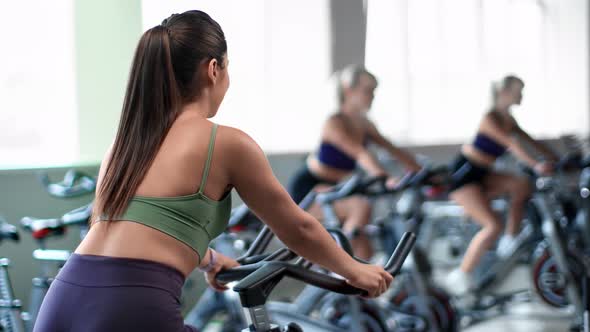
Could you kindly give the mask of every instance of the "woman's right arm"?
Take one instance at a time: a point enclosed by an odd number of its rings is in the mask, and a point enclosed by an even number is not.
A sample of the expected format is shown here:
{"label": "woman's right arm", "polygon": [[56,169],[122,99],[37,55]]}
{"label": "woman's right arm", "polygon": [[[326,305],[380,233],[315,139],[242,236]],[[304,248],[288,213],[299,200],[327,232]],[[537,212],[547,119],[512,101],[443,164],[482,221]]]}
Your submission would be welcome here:
{"label": "woman's right arm", "polygon": [[559,160],[559,156],[554,152],[550,148],[544,144],[534,139],[515,122],[515,132],[526,142],[531,145],[536,149],[543,154],[546,159],[552,162],[556,162]]}
{"label": "woman's right arm", "polygon": [[224,148],[231,183],[244,201],[257,216],[266,223],[282,242],[298,254],[312,262],[320,265],[346,278],[352,285],[367,290],[370,296],[379,295],[389,287],[392,277],[380,267],[358,263],[339,247],[320,223],[309,214],[298,207],[275,177],[266,157],[258,145],[246,134],[236,129],[223,127],[227,140]]}
{"label": "woman's right arm", "polygon": [[495,139],[508,148],[512,154],[532,168],[537,169],[542,164],[529,154],[525,148],[517,138],[517,133],[512,129],[508,130],[501,127],[491,114],[487,114],[482,124],[482,128],[485,128],[493,133],[493,138]]}

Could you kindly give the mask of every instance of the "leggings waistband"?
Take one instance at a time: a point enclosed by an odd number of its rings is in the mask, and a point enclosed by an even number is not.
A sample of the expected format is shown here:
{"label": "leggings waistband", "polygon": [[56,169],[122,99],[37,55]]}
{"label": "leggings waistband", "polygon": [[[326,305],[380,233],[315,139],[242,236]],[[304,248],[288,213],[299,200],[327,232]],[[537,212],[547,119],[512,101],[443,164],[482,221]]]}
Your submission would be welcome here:
{"label": "leggings waistband", "polygon": [[179,270],[161,263],[141,259],[113,257],[92,255],[82,255],[73,253],[60,271],[56,279],[66,282],[85,287],[112,287],[133,286],[157,288],[170,292],[175,297],[180,297],[185,278]]}

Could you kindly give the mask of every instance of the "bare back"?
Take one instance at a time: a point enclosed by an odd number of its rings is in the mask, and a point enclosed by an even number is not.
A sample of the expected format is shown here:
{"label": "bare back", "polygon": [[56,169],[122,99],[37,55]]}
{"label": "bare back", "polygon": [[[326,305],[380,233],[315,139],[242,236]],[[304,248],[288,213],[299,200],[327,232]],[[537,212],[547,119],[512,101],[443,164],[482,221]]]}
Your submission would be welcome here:
{"label": "bare back", "polygon": [[[172,197],[193,194],[198,191],[207,157],[208,145],[213,124],[199,116],[185,112],[174,122],[145,177],[138,188],[135,194],[140,196],[161,197]],[[80,254],[86,254],[144,259],[162,263],[175,267],[187,276],[199,263],[199,257],[192,248],[164,233],[141,224],[128,221],[117,221],[115,222],[99,222],[94,225],[87,236],[75,251]],[[223,156],[223,138],[216,141],[207,183],[203,191],[206,196],[216,200],[222,198],[230,188],[227,171],[219,165],[224,165]],[[108,152],[100,172],[98,182],[102,180],[105,166],[109,159]],[[222,136],[224,131],[220,131],[217,135]]]}

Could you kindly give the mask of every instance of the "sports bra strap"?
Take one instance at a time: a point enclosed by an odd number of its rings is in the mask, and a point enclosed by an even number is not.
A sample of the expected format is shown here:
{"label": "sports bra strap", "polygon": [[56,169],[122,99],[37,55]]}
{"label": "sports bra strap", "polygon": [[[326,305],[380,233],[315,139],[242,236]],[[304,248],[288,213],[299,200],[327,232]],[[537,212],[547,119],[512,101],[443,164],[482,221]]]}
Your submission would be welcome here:
{"label": "sports bra strap", "polygon": [[213,124],[209,143],[208,152],[207,158],[204,170],[202,176],[202,178],[198,193],[203,193],[205,185],[206,185],[210,167],[215,141],[216,133],[218,125],[217,124]]}

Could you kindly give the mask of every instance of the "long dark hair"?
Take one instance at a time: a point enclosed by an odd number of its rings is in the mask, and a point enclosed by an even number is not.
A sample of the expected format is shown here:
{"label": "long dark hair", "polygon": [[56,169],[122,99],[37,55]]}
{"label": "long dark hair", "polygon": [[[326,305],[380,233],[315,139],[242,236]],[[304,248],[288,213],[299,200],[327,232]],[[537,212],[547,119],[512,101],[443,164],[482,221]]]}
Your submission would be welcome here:
{"label": "long dark hair", "polygon": [[146,31],[142,36],[136,49],[131,68],[119,124],[109,162],[102,180],[94,207],[93,222],[98,215],[105,220],[111,220],[121,215],[125,210],[128,204],[152,163],[159,148],[172,124],[180,113],[182,105],[198,97],[202,88],[203,74],[199,72],[200,64],[215,58],[222,67],[227,48],[224,34],[219,24],[204,12],[194,10],[170,16],[159,25]]}

